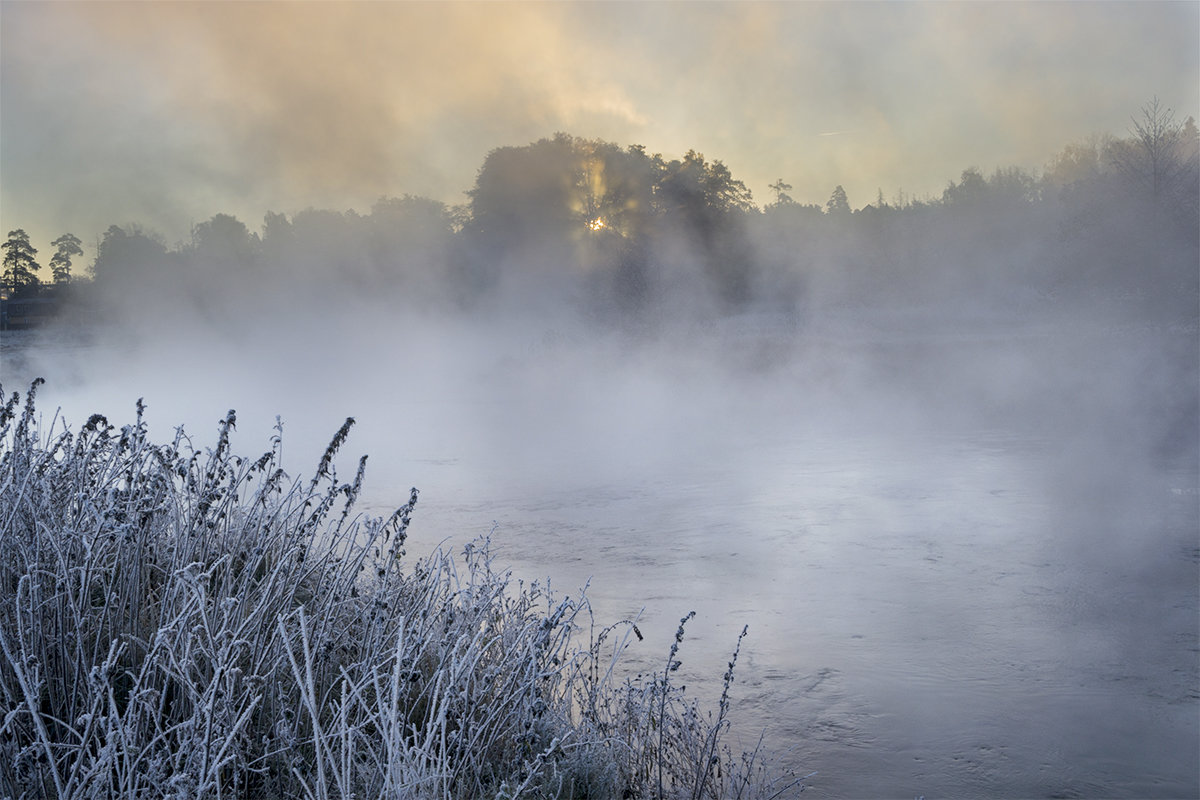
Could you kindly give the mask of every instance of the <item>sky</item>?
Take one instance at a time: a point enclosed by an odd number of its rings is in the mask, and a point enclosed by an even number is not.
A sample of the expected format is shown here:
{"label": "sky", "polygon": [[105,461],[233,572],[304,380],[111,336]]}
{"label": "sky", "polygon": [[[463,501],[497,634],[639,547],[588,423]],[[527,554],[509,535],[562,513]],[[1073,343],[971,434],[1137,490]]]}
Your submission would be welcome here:
{"label": "sky", "polygon": [[768,186],[781,177],[799,202],[823,203],[840,183],[855,208],[902,191],[911,197],[936,196],[967,167],[1039,169],[1067,143],[1104,133],[1126,134],[1132,117],[1154,95],[1185,119],[1200,107],[1200,2],[825,3],[821,2],[520,3],[396,2],[0,2],[0,228],[26,228],[46,264],[52,239],[69,230],[84,239],[90,261],[99,235],[111,224],[139,223],[172,245],[187,239],[194,224],[230,212],[258,231],[266,211],[291,214],[308,207],[366,212],[378,198],[409,193],[460,204],[488,152],[498,146],[526,144],[560,131],[678,157],[691,149],[725,163],[763,205],[773,198]]}

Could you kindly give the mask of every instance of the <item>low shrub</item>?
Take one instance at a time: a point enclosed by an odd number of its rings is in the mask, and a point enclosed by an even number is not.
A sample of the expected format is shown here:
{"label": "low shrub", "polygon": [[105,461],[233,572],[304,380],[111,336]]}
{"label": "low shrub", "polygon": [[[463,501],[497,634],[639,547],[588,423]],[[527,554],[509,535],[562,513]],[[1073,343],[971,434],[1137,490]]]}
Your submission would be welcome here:
{"label": "low shrub", "polygon": [[292,479],[280,469],[280,433],[261,457],[247,460],[231,452],[234,412],[219,423],[215,447],[199,449],[180,428],[169,445],[150,442],[139,400],[135,423],[118,428],[96,414],[75,433],[53,420],[44,431],[34,407],[38,381],[22,401],[16,393],[0,409],[0,681],[5,713],[0,727],[0,796],[16,798],[477,798],[772,797],[804,789],[792,773],[769,771],[759,750],[736,754],[723,743],[736,650],[716,714],[704,714],[672,683],[685,617],[661,673],[645,679],[617,678],[618,657],[639,630],[631,620],[597,630],[586,597],[556,599],[539,583],[516,585],[493,565],[486,538],[467,546],[460,560],[441,550],[409,564],[403,546],[418,492],[386,519],[354,513],[367,461],[363,457],[351,482],[340,482],[333,462],[354,420],[345,421],[307,482]]}

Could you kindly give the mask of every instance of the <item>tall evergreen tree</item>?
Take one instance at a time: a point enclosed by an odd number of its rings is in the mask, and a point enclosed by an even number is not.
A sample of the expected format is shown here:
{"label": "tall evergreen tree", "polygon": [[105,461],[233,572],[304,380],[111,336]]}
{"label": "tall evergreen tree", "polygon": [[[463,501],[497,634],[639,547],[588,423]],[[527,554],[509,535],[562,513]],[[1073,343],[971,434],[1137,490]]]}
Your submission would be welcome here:
{"label": "tall evergreen tree", "polygon": [[826,204],[827,213],[831,215],[838,216],[849,215],[851,211],[847,195],[843,187],[839,184],[835,188]]}
{"label": "tall evergreen tree", "polygon": [[36,274],[40,267],[35,258],[38,250],[33,247],[26,232],[22,228],[9,232],[7,241],[1,247],[4,251],[3,265],[4,269],[3,277],[5,284],[11,287],[16,295],[38,289],[41,283]]}
{"label": "tall evergreen tree", "polygon": [[66,233],[52,242],[52,246],[57,248],[49,263],[54,283],[60,285],[68,283],[70,279],[70,270],[72,263],[72,258],[84,255],[80,239],[71,233]]}

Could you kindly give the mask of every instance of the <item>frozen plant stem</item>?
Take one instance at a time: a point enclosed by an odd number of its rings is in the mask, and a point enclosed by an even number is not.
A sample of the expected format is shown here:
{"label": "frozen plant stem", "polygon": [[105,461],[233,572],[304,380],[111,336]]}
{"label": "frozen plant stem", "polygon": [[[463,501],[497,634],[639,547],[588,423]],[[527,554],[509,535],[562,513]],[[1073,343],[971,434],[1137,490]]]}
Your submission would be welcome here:
{"label": "frozen plant stem", "polygon": [[[459,558],[440,550],[409,563],[402,549],[418,492],[386,519],[352,513],[366,466],[361,459],[352,483],[338,483],[334,459],[350,428],[344,424],[320,462],[316,479],[290,481],[279,466],[279,436],[261,457],[246,460],[233,453],[234,413],[219,422],[215,449],[198,450],[181,430],[166,444],[152,443],[139,406],[136,424],[119,429],[95,415],[78,431],[39,427],[33,404],[36,383],[20,411],[17,395],[0,407],[0,588],[11,600],[0,604],[0,693],[8,710],[0,720],[0,797],[129,800],[172,796],[341,798],[434,796],[454,800],[494,797],[667,797],[689,785],[692,796],[766,798],[779,790],[756,754],[744,763],[727,753],[722,785],[711,763],[729,706],[726,690],[713,728],[672,683],[688,614],[681,621],[664,668],[643,679],[618,678],[617,659],[640,633],[633,621],[618,622],[579,648],[573,635],[596,629],[587,597],[557,599],[541,582],[513,584],[508,573],[495,571],[487,537],[466,547]],[[605,669],[598,663],[608,630],[627,626]]]}

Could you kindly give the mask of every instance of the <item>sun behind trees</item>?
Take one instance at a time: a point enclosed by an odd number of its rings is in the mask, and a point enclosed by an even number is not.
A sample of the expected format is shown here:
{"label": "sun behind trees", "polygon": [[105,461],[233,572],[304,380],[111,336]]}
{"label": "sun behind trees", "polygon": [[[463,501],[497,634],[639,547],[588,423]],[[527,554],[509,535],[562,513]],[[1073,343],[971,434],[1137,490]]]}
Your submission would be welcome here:
{"label": "sun behind trees", "polygon": [[523,147],[503,147],[490,152],[470,193],[469,214],[463,232],[476,275],[493,284],[506,273],[528,271],[545,283],[574,282],[587,275],[593,299],[610,299],[624,306],[634,306],[675,285],[693,281],[726,301],[746,300],[741,271],[728,265],[746,261],[748,254],[735,252],[745,216],[756,212],[749,190],[719,161],[710,162],[694,151],[670,162],[635,145],[623,149],[609,142],[577,138],[561,133]]}

